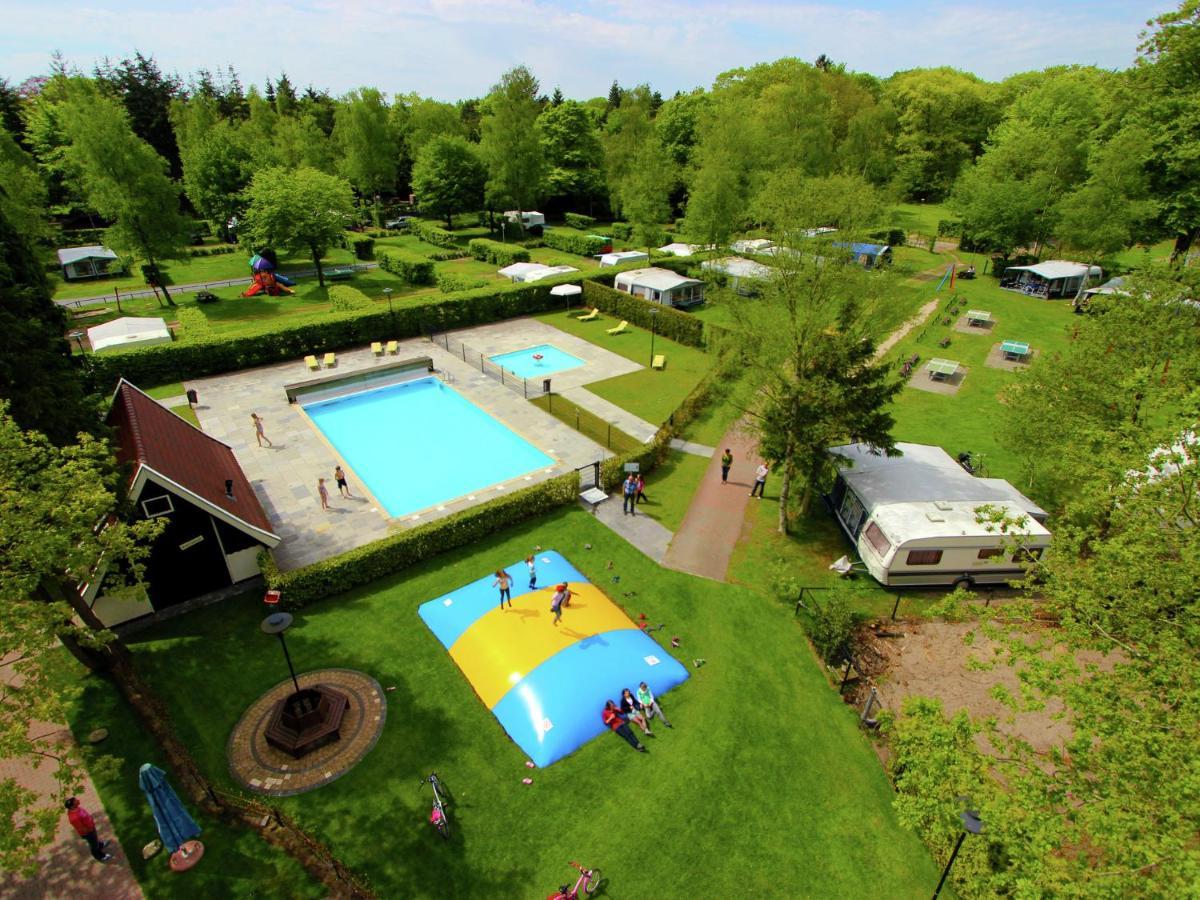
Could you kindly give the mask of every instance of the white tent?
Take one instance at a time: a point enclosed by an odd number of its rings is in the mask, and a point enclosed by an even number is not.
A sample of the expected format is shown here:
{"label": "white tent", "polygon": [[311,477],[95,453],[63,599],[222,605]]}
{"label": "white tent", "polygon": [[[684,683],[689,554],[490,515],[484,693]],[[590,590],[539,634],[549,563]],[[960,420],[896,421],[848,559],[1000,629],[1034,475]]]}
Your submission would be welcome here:
{"label": "white tent", "polygon": [[743,253],[762,254],[768,251],[775,246],[773,241],[766,239],[747,239],[735,241],[731,245],[731,249],[737,253]]}
{"label": "white tent", "polygon": [[523,281],[527,282],[531,282],[558,275],[580,271],[576,268],[571,266],[561,265],[555,266],[545,267],[539,270],[531,272],[524,276]]}
{"label": "white tent", "polygon": [[658,253],[668,254],[681,257],[688,257],[701,248],[697,245],[677,242],[673,242],[657,249]]}
{"label": "white tent", "polygon": [[171,342],[172,336],[163,318],[151,317],[123,317],[87,329],[88,338],[93,351],[97,353],[108,350],[165,343]]}
{"label": "white tent", "polygon": [[600,267],[615,266],[634,261],[649,262],[649,257],[647,253],[639,251],[620,251],[616,252],[599,255],[599,263]]}
{"label": "white tent", "polygon": [[704,283],[699,280],[686,277],[670,270],[654,267],[625,271],[617,274],[614,280],[614,289],[651,301],[678,308],[684,308],[702,303],[704,298]]}
{"label": "white tent", "polygon": [[1091,281],[1103,277],[1103,272],[1100,266],[1091,266],[1071,261],[1052,260],[1025,266],[1010,266],[1005,269],[1000,287],[1046,297],[1060,297],[1077,294],[1081,288]]}
{"label": "white tent", "polygon": [[740,293],[748,293],[752,285],[743,282],[763,281],[770,278],[774,270],[770,267],[758,262],[738,257],[725,257],[718,259],[706,261],[701,264],[702,269],[718,272],[727,276],[733,289]]}
{"label": "white tent", "polygon": [[523,282],[531,279],[529,276],[548,270],[550,267],[540,263],[522,262],[518,262],[498,270],[498,274],[509,278],[515,282]]}
{"label": "white tent", "polygon": [[65,280],[94,277],[110,274],[111,264],[119,260],[118,255],[110,249],[99,245],[91,245],[58,249],[57,255]]}

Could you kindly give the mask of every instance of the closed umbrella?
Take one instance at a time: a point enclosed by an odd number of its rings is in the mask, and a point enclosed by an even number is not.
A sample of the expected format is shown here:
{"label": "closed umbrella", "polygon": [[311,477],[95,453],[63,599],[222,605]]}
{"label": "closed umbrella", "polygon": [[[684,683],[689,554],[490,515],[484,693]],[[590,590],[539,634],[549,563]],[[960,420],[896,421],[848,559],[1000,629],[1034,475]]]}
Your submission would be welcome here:
{"label": "closed umbrella", "polygon": [[147,797],[160,836],[164,844],[173,855],[183,847],[185,856],[195,849],[185,846],[201,833],[201,829],[186,810],[168,781],[164,772],[154,765],[144,764],[139,771],[139,785]]}

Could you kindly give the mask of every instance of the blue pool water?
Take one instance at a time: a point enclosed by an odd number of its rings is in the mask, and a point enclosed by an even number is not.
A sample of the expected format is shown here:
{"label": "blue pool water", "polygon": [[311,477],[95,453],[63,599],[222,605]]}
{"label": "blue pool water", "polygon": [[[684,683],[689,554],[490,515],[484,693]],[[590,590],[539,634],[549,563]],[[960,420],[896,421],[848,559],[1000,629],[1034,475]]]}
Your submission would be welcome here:
{"label": "blue pool water", "polygon": [[[523,378],[531,379],[544,377],[583,365],[583,361],[549,344],[543,344],[508,353],[489,357],[490,361]],[[535,354],[540,354],[543,358],[539,360],[533,358]]]}
{"label": "blue pool water", "polygon": [[403,516],[552,465],[555,461],[435,378],[425,378],[304,405],[306,412],[352,470],[393,517]]}

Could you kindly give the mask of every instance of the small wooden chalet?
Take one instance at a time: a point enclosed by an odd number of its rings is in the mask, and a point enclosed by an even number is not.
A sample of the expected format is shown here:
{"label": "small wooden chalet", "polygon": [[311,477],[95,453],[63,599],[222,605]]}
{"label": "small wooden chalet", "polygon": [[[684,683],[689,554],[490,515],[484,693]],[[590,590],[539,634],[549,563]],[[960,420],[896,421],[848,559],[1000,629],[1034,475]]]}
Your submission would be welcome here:
{"label": "small wooden chalet", "polygon": [[104,597],[99,576],[83,588],[83,598],[108,626],[156,612],[259,575],[258,552],[281,542],[229,446],[183,420],[123,378],[116,389],[106,422],[114,431],[118,460],[127,468],[129,497],[138,518],[166,518],[167,526],[152,548],[146,567],[147,596],[137,600]]}

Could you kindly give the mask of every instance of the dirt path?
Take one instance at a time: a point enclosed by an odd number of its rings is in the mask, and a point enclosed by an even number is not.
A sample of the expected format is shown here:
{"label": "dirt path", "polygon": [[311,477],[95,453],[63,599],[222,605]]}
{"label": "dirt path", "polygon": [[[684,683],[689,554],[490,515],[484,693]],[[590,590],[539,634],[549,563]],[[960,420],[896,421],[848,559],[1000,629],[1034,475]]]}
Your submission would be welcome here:
{"label": "dirt path", "polygon": [[[884,356],[898,343],[911,332],[925,323],[938,308],[940,298],[936,295],[925,303],[916,314],[907,320],[880,343],[875,352],[874,357],[878,360]],[[913,278],[930,281],[945,274],[946,266],[942,265],[938,267],[919,274]],[[955,257],[953,261],[956,266],[959,260]]]}

